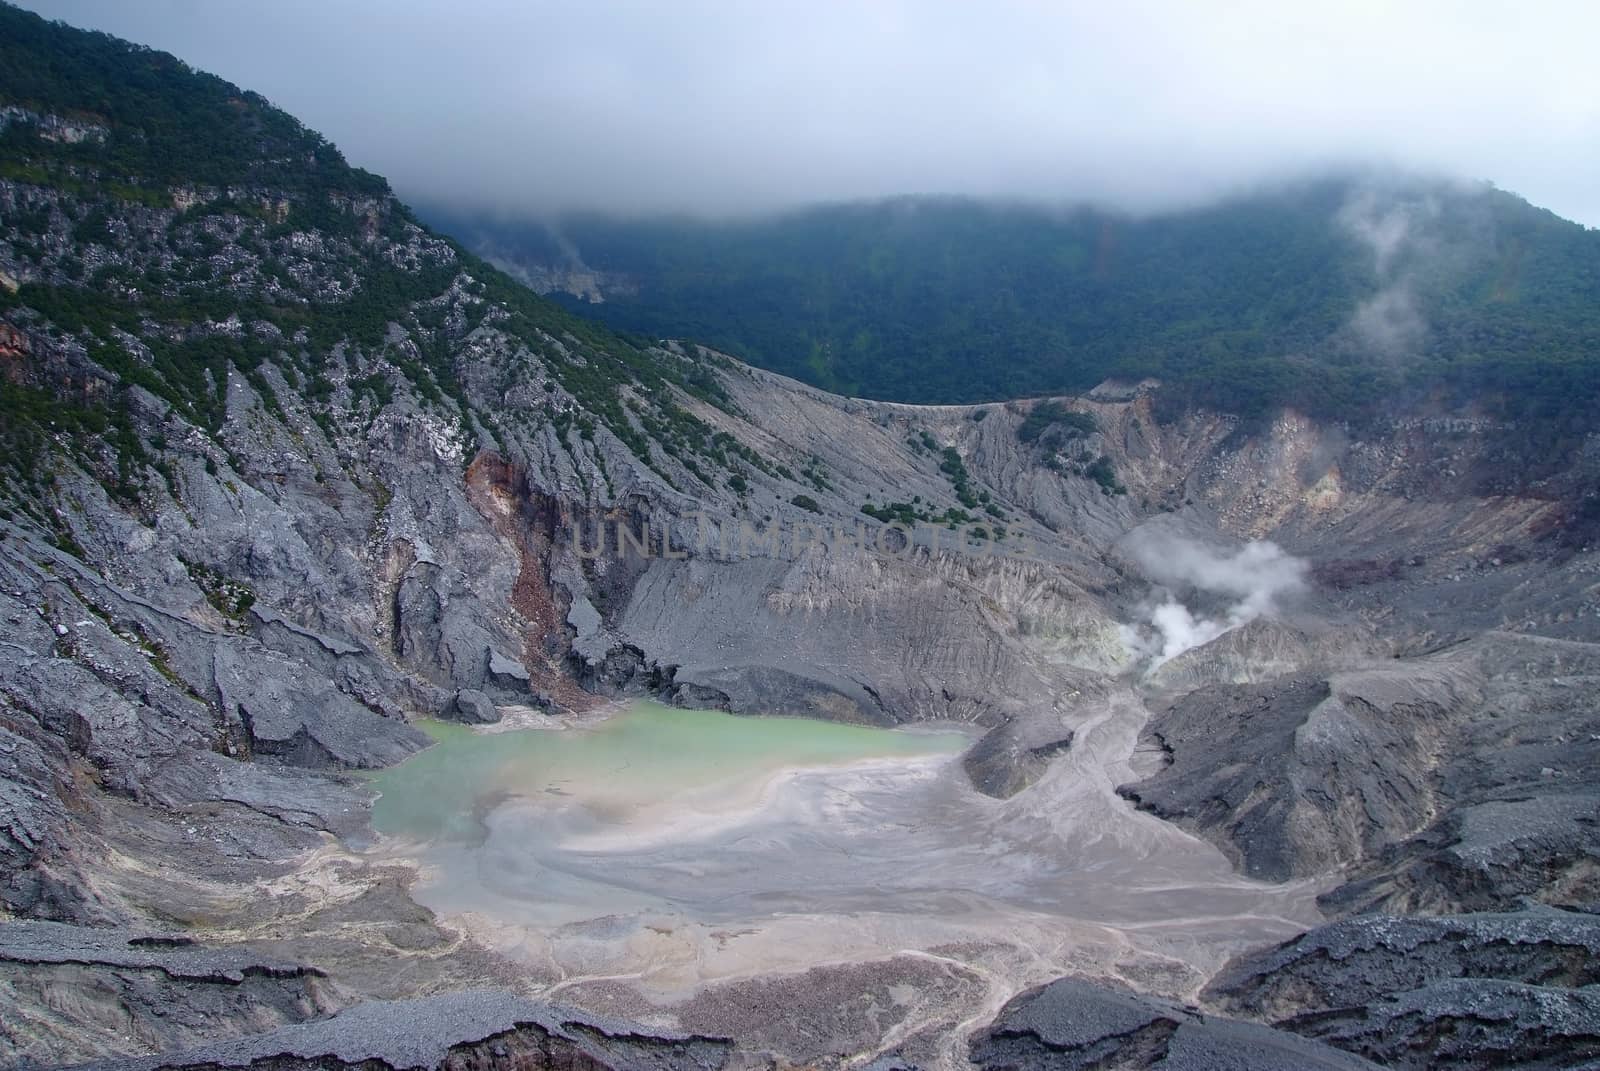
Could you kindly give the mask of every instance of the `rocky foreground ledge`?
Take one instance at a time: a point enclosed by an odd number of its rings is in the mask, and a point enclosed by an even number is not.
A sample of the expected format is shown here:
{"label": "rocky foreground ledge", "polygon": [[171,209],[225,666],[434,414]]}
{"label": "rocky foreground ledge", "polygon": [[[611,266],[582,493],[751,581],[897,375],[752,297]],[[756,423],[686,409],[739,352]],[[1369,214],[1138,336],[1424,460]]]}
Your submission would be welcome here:
{"label": "rocky foreground ledge", "polygon": [[[124,1071],[189,1068],[550,1069],[652,1069],[656,1071],[704,1071],[732,1066],[736,1053],[727,1039],[652,1029],[491,989],[467,989],[419,999],[367,1001],[344,1008],[345,994],[318,968],[260,953],[244,945],[206,945],[181,936],[40,922],[0,922],[0,993],[34,998],[13,1004],[25,1018],[0,1022],[0,1034],[111,1020],[161,1043],[163,1053],[102,1059],[78,1067]],[[24,1057],[21,1069],[47,1066]]]}
{"label": "rocky foreground ledge", "polygon": [[[967,1041],[967,1058],[985,1071],[1019,1068],[1230,1069],[1497,1068],[1548,1069],[1600,1067],[1600,914],[1535,907],[1525,911],[1430,917],[1366,916],[1325,925],[1283,944],[1239,956],[1218,974],[1192,1006],[1083,978],[1064,977],[1015,997]],[[706,1071],[774,1066],[774,1053],[745,1050],[728,1038],[645,1026],[482,987],[428,997],[352,1004],[323,971],[236,945],[210,946],[176,936],[38,922],[0,922],[0,989],[28,998],[29,1021],[0,1024],[5,1033],[51,1025],[34,1020],[56,1008],[61,1025],[84,1021],[94,1009],[162,1042],[164,1052],[79,1065],[97,1069],[331,1068],[398,1069],[633,1069]],[[880,1071],[917,1071],[925,1065],[908,1054],[889,1052],[870,1065]]]}
{"label": "rocky foreground ledge", "polygon": [[467,990],[425,999],[370,1002],[352,1008],[329,1019],[286,1027],[272,1032],[203,1046],[181,1053],[94,1063],[84,1068],[126,1071],[189,1068],[436,1068],[463,1071],[474,1068],[566,1069],[651,1068],[666,1071],[696,1071],[727,1066],[731,1049],[727,1040],[666,1032],[646,1033],[622,1024],[526,1000],[498,990]]}
{"label": "rocky foreground ledge", "polygon": [[1201,1006],[1186,1006],[1066,977],[1016,997],[971,1042],[971,1060],[987,1071],[1015,1068],[1229,1069],[1346,1068],[1570,1069],[1600,1067],[1600,915],[1537,907],[1526,911],[1430,917],[1366,916],[1325,925],[1275,947],[1240,956],[1223,969],[1201,995]]}
{"label": "rocky foreground ledge", "polygon": [[995,1023],[972,1040],[971,1052],[974,1063],[987,1071],[1011,1068],[1183,1068],[1198,1071],[1277,1071],[1292,1068],[1308,1071],[1351,1071],[1376,1067],[1364,1059],[1297,1036],[1255,1024],[1205,1015],[1198,1010],[1069,977],[1015,997],[1002,1011]]}
{"label": "rocky foreground ledge", "polygon": [[1537,907],[1521,912],[1428,917],[1365,916],[1325,925],[1272,949],[1238,957],[1214,978],[1201,997],[1219,1011],[1269,1020],[1277,1027],[1369,1056],[1385,1066],[1409,1068],[1567,1068],[1595,1066],[1600,1049],[1600,914]]}

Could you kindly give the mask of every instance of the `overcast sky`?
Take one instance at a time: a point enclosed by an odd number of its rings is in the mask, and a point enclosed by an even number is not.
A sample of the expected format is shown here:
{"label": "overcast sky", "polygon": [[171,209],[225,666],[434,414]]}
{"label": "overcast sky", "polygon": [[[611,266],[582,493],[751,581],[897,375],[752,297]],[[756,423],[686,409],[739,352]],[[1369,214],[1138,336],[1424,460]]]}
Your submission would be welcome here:
{"label": "overcast sky", "polygon": [[1022,3],[951,0],[747,0],[739,3],[488,0],[23,0],[24,7],[161,48],[265,95],[335,141],[352,161],[389,177],[403,197],[533,212],[572,207],[739,212],[830,199],[932,191],[1096,200],[1144,210],[1204,200],[1240,186],[1346,161],[1392,164],[1493,181],[1565,216],[1600,227],[1600,5],[1587,0],[1542,3],[1453,0]]}

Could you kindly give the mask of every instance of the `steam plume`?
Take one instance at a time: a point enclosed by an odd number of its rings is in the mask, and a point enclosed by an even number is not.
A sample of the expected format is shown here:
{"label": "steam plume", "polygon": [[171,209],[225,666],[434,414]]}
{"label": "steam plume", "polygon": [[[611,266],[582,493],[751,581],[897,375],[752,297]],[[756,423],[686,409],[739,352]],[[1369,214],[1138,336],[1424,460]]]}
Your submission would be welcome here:
{"label": "steam plume", "polygon": [[1419,224],[1438,215],[1439,206],[1431,196],[1409,201],[1398,200],[1394,194],[1384,198],[1370,188],[1352,196],[1339,211],[1336,221],[1351,235],[1371,251],[1380,291],[1356,308],[1350,326],[1356,336],[1383,355],[1399,355],[1414,345],[1425,333],[1426,325],[1415,296],[1415,258],[1425,244],[1419,233]]}
{"label": "steam plume", "polygon": [[[1150,671],[1181,654],[1272,611],[1280,599],[1304,588],[1308,565],[1269,541],[1253,541],[1228,554],[1167,532],[1137,531],[1123,544],[1125,550],[1164,591],[1144,610],[1142,622],[1119,627],[1123,643]],[[1188,590],[1230,597],[1234,602],[1216,617],[1197,616],[1176,594]]]}

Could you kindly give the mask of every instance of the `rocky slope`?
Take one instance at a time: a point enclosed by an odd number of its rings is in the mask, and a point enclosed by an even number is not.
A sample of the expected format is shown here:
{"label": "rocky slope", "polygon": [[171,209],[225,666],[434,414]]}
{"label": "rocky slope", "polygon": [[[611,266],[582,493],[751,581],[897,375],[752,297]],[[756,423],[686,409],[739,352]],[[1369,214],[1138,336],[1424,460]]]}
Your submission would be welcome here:
{"label": "rocky slope", "polygon": [[1076,979],[1066,978],[1021,995],[1007,1005],[992,1025],[973,1038],[971,1051],[974,1065],[983,1068],[1036,1067],[1040,1068],[1163,1067],[1253,1069],[1369,1069],[1377,1066],[1363,1059],[1254,1024],[1203,1015],[1197,1009],[1179,1007],[1168,1002],[1095,986]]}
{"label": "rocky slope", "polygon": [[[1085,398],[971,407],[917,407],[837,398],[689,344],[640,345],[574,321],[416,222],[385,188],[260,100],[143,52],[0,9],[8,49],[83,54],[213,129],[214,156],[185,180],[151,128],[70,82],[6,83],[0,199],[0,370],[5,456],[0,497],[0,1056],[39,1066],[138,1055],[150,1066],[373,1061],[390,1066],[707,1066],[797,1058],[943,1060],[951,1049],[829,997],[806,1030],[849,1040],[808,1053],[794,1024],[756,1028],[764,1002],[724,989],[646,1029],[532,1003],[555,980],[489,951],[408,899],[412,873],[353,852],[370,840],[361,770],[391,764],[426,744],[415,718],[494,719],[502,707],[581,711],[620,695],[883,724],[954,719],[985,730],[966,765],[981,791],[1026,799],[1055,760],[1094,744],[1104,709],[1150,708],[1126,798],[1220,845],[1247,875],[1322,878],[1327,913],[1468,912],[1478,941],[1522,943],[1524,901],[1567,907],[1596,900],[1595,554],[1591,550],[1596,441],[1549,478],[1508,480],[1504,427],[1483,419],[1406,417],[1359,433],[1285,412],[1253,433],[1208,410],[1158,420],[1156,386],[1112,385]],[[1377,1060],[1418,1052],[1480,994],[1416,992],[1372,956],[1340,959],[1361,983],[1307,981],[1304,959],[1282,950],[1234,967],[1199,1000]],[[1488,956],[1476,968],[1499,1003],[1563,1001],[1559,1025],[1457,1037],[1463,1067],[1507,1056],[1556,1067],[1595,1034],[1587,978]],[[1078,982],[1052,992],[1160,1025],[1141,1060],[1200,1067],[1216,1045],[1312,1046],[1255,1024],[1209,1026],[1166,1002],[1089,993]],[[985,1009],[1015,995],[949,948],[937,971],[909,956],[882,999],[909,987]],[[1206,567],[1265,537],[1302,565],[1265,603]],[[1165,599],[1226,630],[1156,665],[1145,645]],[[1045,1026],[1008,1026],[1017,1005],[970,1050],[979,1063],[1010,1060],[1008,1045],[1068,1046]],[[852,969],[817,964],[840,987],[876,985]],[[489,984],[522,995],[439,998]],[[1185,974],[1163,996],[1190,999],[1199,983]],[[1361,997],[1333,1009],[1314,987]],[[962,1005],[946,1034],[978,1026]],[[1327,1049],[1326,1066],[1361,1066]]]}

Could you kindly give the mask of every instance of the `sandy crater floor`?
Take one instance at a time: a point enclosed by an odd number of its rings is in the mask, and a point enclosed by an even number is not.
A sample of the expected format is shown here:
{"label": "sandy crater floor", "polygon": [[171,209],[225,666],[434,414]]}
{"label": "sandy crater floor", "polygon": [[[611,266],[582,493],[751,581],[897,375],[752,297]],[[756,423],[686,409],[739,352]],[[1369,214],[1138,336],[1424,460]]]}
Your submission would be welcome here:
{"label": "sandy crater floor", "polygon": [[[944,1065],[957,1065],[965,1034],[1020,989],[1074,971],[1121,977],[1172,996],[1190,997],[1213,970],[1238,949],[1287,938],[1319,920],[1311,882],[1270,885],[1243,880],[1216,848],[1131,807],[1113,789],[1133,776],[1128,763],[1145,708],[1130,691],[1075,728],[1075,742],[1036,785],[1006,801],[974,792],[958,760],[970,737],[952,729],[880,730],[793,719],[753,719],[639,703],[600,719],[492,733],[437,725],[441,745],[378,777],[374,825],[384,836],[374,855],[413,861],[422,868],[414,898],[552,983],[543,995],[660,1024],[724,1031],[790,1050],[811,1014],[831,1017],[835,1030],[816,1055],[869,1054],[905,1042]],[[830,975],[847,975],[859,1007],[835,1007],[827,996]]]}

